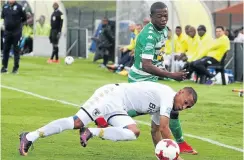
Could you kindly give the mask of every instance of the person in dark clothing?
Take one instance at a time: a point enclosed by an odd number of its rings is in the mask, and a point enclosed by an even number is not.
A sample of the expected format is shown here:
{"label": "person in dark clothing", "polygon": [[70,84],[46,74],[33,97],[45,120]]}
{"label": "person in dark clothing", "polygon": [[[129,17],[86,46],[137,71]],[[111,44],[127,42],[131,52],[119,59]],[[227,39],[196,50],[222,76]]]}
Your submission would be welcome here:
{"label": "person in dark clothing", "polygon": [[102,28],[101,32],[97,41],[98,43],[98,49],[103,58],[103,65],[102,63],[101,67],[105,68],[109,60],[109,56],[113,53],[114,49],[115,34],[112,30],[111,25],[109,25],[109,20],[105,17],[102,21]]}
{"label": "person in dark clothing", "polygon": [[23,10],[21,5],[19,4],[14,0],[9,0],[8,3],[4,4],[2,10],[1,18],[4,19],[4,28],[5,26],[4,35],[3,53],[2,66],[1,73],[7,73],[8,63],[10,50],[12,45],[13,45],[14,53],[14,66],[12,72],[14,74],[18,73],[20,55],[19,54],[19,48],[18,43],[19,45],[22,34],[22,23],[26,21],[27,20],[25,11]]}
{"label": "person in dark clothing", "polygon": [[225,30],[225,35],[230,39],[228,40],[233,41],[235,39],[234,35],[232,31],[228,29]]}
{"label": "person in dark clothing", "polygon": [[[59,6],[58,3],[55,2],[53,5],[54,12],[52,13],[51,18],[51,30],[49,38],[50,39],[50,43],[52,43],[53,47],[53,51],[51,57],[48,61],[48,63],[59,63],[59,55],[58,57],[59,51],[58,45],[59,41],[59,37],[60,39],[63,23],[63,13],[59,10]],[[53,59],[55,55],[55,60],[53,60]]]}

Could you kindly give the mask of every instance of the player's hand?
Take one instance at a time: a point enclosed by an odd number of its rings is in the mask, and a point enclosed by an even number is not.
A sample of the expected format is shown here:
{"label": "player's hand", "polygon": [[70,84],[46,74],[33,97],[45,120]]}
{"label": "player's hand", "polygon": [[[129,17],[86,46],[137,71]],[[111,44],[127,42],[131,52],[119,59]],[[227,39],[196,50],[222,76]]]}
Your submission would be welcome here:
{"label": "player's hand", "polygon": [[188,72],[183,72],[185,71],[181,72],[175,72],[170,74],[172,75],[168,78],[171,78],[178,81],[181,81],[186,79]]}
{"label": "player's hand", "polygon": [[57,39],[59,39],[61,37],[61,33],[60,31],[57,35]]}
{"label": "player's hand", "polygon": [[128,50],[125,46],[123,49],[123,53],[127,52]]}

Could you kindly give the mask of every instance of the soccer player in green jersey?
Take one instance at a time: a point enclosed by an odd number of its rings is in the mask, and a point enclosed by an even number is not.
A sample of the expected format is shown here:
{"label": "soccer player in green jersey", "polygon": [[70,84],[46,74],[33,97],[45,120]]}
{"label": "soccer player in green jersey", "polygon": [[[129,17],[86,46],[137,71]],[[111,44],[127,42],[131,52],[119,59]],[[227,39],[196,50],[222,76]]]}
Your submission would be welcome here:
{"label": "soccer player in green jersey", "polygon": [[[158,62],[157,59],[157,49],[159,50],[162,46],[167,38],[167,33],[168,31],[166,26],[168,19],[168,9],[166,5],[162,2],[157,2],[152,5],[150,10],[151,14],[151,22],[146,25],[143,29],[138,36],[136,43],[135,52],[135,60],[133,65],[128,75],[128,81],[131,82],[148,81],[152,81],[156,82],[158,79],[158,77],[166,77],[180,81],[185,79],[187,73],[183,72],[179,72],[171,73],[163,70],[157,67]],[[176,111],[172,111],[170,118],[170,128],[172,133],[180,148],[181,153],[198,154],[190,145],[189,146],[183,138],[182,128],[180,122],[178,118],[180,114]],[[129,115],[133,116],[138,114],[133,111],[129,111]],[[159,125],[154,124],[155,130],[159,129]]]}

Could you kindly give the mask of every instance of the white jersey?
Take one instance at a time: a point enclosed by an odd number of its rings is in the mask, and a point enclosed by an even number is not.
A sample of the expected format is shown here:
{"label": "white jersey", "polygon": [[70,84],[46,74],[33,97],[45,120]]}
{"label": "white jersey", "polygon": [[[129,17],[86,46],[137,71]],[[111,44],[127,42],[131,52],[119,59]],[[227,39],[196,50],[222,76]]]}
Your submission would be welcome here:
{"label": "white jersey", "polygon": [[127,111],[132,110],[134,110],[139,113],[145,114],[149,114],[153,115],[157,114],[162,115],[168,117],[170,117],[170,113],[173,107],[173,103],[176,92],[171,88],[168,86],[157,83],[156,82],[144,81],[145,82],[140,82],[121,84],[120,85],[123,89],[125,94],[124,97],[124,102],[125,108]]}
{"label": "white jersey", "polygon": [[[175,92],[168,86],[164,85],[154,82],[146,81],[141,82],[129,83],[121,83],[116,85],[114,84],[109,84],[101,87],[97,89],[94,93],[82,106],[80,111],[76,114],[82,121],[85,125],[92,121],[96,120],[98,117],[103,116],[109,123],[111,118],[117,115],[127,115],[127,111],[133,110],[139,113],[144,114],[152,114],[152,119],[155,123],[155,124],[159,125],[159,121],[160,115],[165,116],[169,118],[170,117],[170,113],[173,107],[173,103],[176,92]],[[132,119],[129,123],[131,124]]]}

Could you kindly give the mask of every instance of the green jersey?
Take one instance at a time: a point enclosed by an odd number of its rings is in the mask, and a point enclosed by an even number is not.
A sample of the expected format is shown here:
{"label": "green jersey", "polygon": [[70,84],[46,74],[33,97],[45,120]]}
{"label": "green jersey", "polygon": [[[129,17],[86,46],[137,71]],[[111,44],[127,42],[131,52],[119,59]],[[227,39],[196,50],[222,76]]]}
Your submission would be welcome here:
{"label": "green jersey", "polygon": [[128,76],[128,80],[129,82],[148,81],[156,81],[158,80],[158,76],[153,75],[146,72],[142,70],[142,59],[151,59],[154,66],[155,65],[156,66],[162,63],[157,60],[157,56],[159,53],[159,51],[167,39],[168,30],[166,28],[161,31],[157,30],[152,23],[148,23],[143,29],[138,36],[136,43],[134,56],[135,60],[133,65],[130,70]]}

